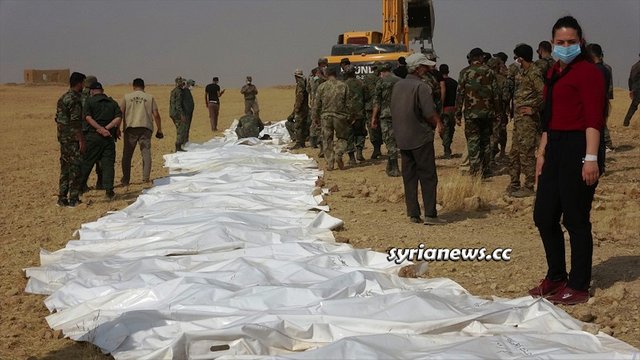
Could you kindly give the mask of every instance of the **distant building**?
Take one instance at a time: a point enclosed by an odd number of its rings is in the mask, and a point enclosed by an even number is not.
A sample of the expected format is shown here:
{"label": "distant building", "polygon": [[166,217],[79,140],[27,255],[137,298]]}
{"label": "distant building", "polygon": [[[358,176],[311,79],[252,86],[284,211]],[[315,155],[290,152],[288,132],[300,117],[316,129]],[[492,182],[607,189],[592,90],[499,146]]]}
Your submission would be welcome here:
{"label": "distant building", "polygon": [[24,69],[24,84],[64,84],[68,83],[70,75],[70,69],[52,70],[46,70],[28,69]]}

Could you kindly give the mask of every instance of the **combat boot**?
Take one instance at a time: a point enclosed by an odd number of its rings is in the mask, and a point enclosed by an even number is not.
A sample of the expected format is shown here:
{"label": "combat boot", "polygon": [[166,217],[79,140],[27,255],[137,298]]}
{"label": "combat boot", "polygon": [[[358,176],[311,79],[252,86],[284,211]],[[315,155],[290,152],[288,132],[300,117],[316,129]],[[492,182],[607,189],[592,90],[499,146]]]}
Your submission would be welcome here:
{"label": "combat boot", "polygon": [[318,148],[318,144],[317,137],[315,136],[311,136],[309,140],[310,142],[310,147],[314,148]]}
{"label": "combat boot", "polygon": [[336,157],[335,161],[337,165],[340,170],[344,170],[345,168],[344,163],[342,157],[343,156],[336,156]]}
{"label": "combat boot", "polygon": [[378,159],[381,155],[381,145],[374,145],[374,150],[371,156],[371,159]]}
{"label": "combat boot", "polygon": [[176,152],[183,152],[186,150],[182,149],[181,145],[177,144],[176,145]]}
{"label": "combat boot", "polygon": [[351,153],[348,153],[349,159],[348,165],[351,167],[357,166],[356,165],[356,158],[354,153],[353,152],[349,152]]}
{"label": "combat boot", "polygon": [[394,158],[389,158],[386,170],[386,174],[390,177],[397,177],[401,176],[401,175],[398,164],[398,160]]}
{"label": "combat boot", "polygon": [[356,159],[361,162],[364,161],[365,161],[365,159],[363,155],[362,150],[361,148],[357,148],[356,151]]}

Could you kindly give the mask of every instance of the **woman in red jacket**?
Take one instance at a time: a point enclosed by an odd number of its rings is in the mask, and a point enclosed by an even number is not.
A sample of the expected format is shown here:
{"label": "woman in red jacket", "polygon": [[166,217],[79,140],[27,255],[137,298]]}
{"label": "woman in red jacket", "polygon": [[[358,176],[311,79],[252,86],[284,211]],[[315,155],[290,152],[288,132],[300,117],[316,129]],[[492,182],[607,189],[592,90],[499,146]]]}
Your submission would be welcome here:
{"label": "woman in red jacket", "polygon": [[[589,298],[589,289],[591,278],[593,243],[590,219],[591,204],[603,164],[603,157],[599,156],[600,136],[604,123],[604,77],[593,63],[589,62],[581,27],[575,18],[567,16],[557,20],[552,32],[553,55],[558,61],[546,74],[545,103],[542,125],[543,132],[537,157],[536,173],[537,189],[534,211],[534,220],[543,242],[548,268],[545,280],[528,292],[533,296],[541,296],[556,304],[574,304],[586,302]],[[570,273],[566,272],[564,239],[560,219],[570,236],[571,259]]]}

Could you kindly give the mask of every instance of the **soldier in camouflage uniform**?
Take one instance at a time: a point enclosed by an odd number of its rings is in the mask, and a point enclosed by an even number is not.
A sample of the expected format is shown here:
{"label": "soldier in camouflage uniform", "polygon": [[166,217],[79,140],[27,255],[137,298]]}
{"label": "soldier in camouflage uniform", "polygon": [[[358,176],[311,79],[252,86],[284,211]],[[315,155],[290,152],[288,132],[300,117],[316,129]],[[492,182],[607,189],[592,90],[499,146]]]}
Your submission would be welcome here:
{"label": "soldier in camouflage uniform", "polygon": [[456,120],[461,122],[464,108],[465,130],[470,166],[469,172],[473,176],[481,175],[486,178],[491,176],[491,149],[490,138],[497,111],[499,111],[499,93],[494,71],[482,63],[485,52],[478,48],[474,48],[470,53],[471,65],[460,72],[458,83],[456,102]]}
{"label": "soldier in camouflage uniform", "polygon": [[306,139],[309,134],[309,122],[308,118],[309,114],[308,97],[306,82],[304,78],[302,70],[298,69],[293,73],[296,81],[294,109],[289,116],[285,125],[292,139],[297,142],[290,148],[293,149],[304,148]]}
{"label": "soldier in camouflage uniform", "polygon": [[115,142],[117,136],[117,132],[122,119],[122,114],[119,104],[110,97],[104,94],[102,86],[99,82],[95,82],[90,85],[91,94],[90,98],[86,102],[83,114],[85,121],[89,126],[85,133],[87,148],[81,168],[82,183],[85,183],[90,173],[94,163],[100,161],[103,171],[103,188],[106,192],[107,198],[112,199],[116,196],[113,190],[114,181],[116,149]]}
{"label": "soldier in camouflage uniform", "polygon": [[[543,105],[543,92],[544,84],[539,68],[532,63],[533,50],[529,45],[523,44],[515,48],[514,52],[521,65],[521,70],[515,74],[514,109],[514,124],[510,157],[510,173],[511,181],[507,190],[513,197],[525,197],[535,195],[533,189],[535,177],[536,158],[535,154],[540,124],[540,111]],[[524,185],[521,189],[520,177],[521,171],[525,176]]]}
{"label": "soldier in camouflage uniform", "polygon": [[[344,169],[344,164],[342,160],[342,156],[346,150],[347,146],[347,141],[351,127],[351,122],[352,116],[351,109],[348,108],[350,95],[347,85],[336,79],[336,68],[327,68],[326,73],[328,79],[318,87],[312,113],[313,121],[316,125],[322,127],[322,132],[325,156],[327,163],[327,170],[332,171],[336,162],[340,169]],[[334,146],[334,131],[337,138]]]}
{"label": "soldier in camouflage uniform", "polygon": [[503,65],[502,61],[498,57],[494,57],[488,61],[487,65],[495,72],[499,95],[500,97],[500,111],[497,113],[493,128],[491,139],[492,158],[499,153],[501,158],[505,156],[507,138],[507,128],[508,118],[506,112],[510,99],[510,90],[507,78],[501,72]]}
{"label": "soldier in camouflage uniform", "polygon": [[186,139],[185,143],[189,141],[190,128],[195,107],[194,101],[191,90],[191,87],[195,86],[195,80],[190,79],[185,82],[185,86],[183,88],[183,101],[185,114],[186,124]]}
{"label": "soldier in camouflage uniform", "polygon": [[170,116],[174,123],[177,132],[175,146],[176,152],[181,151],[186,151],[181,147],[187,142],[188,132],[188,125],[186,115],[184,95],[185,80],[181,77],[177,77],[175,80],[176,87],[171,91],[170,98]]}
{"label": "soldier in camouflage uniform", "polygon": [[246,114],[239,119],[238,124],[235,131],[239,139],[245,138],[252,137],[258,138],[260,133],[264,129],[264,125],[260,119],[256,116],[252,114]]}
{"label": "soldier in camouflage uniform", "polygon": [[540,42],[538,47],[537,52],[539,59],[535,61],[534,65],[538,67],[544,80],[549,69],[554,65],[555,61],[551,55],[552,47],[549,41],[545,41]]}
{"label": "soldier in camouflage uniform", "polygon": [[440,114],[442,113],[442,94],[440,82],[436,78],[435,74],[431,70],[425,74],[422,80],[429,86],[432,91],[432,94],[437,113]]}
{"label": "soldier in camouflage uniform", "polygon": [[[312,109],[315,100],[315,96],[318,86],[326,80],[326,76],[324,70],[328,65],[328,61],[325,57],[318,60],[318,66],[312,70],[312,75],[315,69],[315,75],[310,77],[308,83],[309,105]],[[312,121],[309,130],[310,146],[314,148],[320,147],[319,158],[324,157],[321,129],[315,124]]]}
{"label": "soldier in camouflage uniform", "polygon": [[84,74],[75,72],[71,74],[69,81],[70,85],[69,90],[60,97],[57,102],[55,122],[57,126],[57,138],[60,145],[60,171],[59,188],[57,205],[73,207],[80,203],[79,196],[81,188],[81,178],[80,169],[82,158],[86,145],[82,130],[82,105],[81,92],[83,88],[83,82],[86,78]]}
{"label": "soldier in camouflage uniform", "polygon": [[256,86],[252,82],[252,77],[247,75],[246,80],[246,84],[242,87],[240,92],[244,96],[245,106],[245,114],[252,114],[259,118],[259,107],[258,103],[257,98],[258,91]]}
{"label": "soldier in camouflage uniform", "polygon": [[381,154],[381,146],[383,142],[381,127],[372,128],[370,119],[372,118],[373,106],[373,96],[377,85],[380,80],[379,74],[379,70],[383,63],[378,61],[372,65],[373,73],[366,74],[363,79],[363,84],[365,88],[365,102],[366,124],[370,141],[374,148],[371,159],[377,159]]}
{"label": "soldier in camouflage uniform", "polygon": [[398,164],[398,151],[392,125],[391,108],[391,99],[393,87],[400,79],[392,73],[390,64],[386,63],[380,67],[380,75],[381,79],[376,86],[373,103],[373,111],[371,119],[371,127],[374,128],[380,127],[382,131],[384,143],[388,151],[388,161],[386,169],[386,174],[391,177],[397,177],[401,176],[400,170]]}
{"label": "soldier in camouflage uniform", "polygon": [[349,156],[349,166],[356,166],[356,157],[358,161],[365,161],[362,153],[367,133],[365,122],[366,122],[365,103],[365,89],[363,83],[355,77],[355,66],[349,65],[344,69],[345,83],[350,90],[349,107],[353,110],[354,120],[349,138],[347,151]]}
{"label": "soldier in camouflage uniform", "polygon": [[[82,104],[84,110],[86,102],[90,95],[90,91],[89,86],[94,83],[98,81],[97,77],[92,75],[88,75],[84,82],[84,87],[81,94]],[[97,179],[95,189],[99,190],[103,190],[102,179],[102,171],[100,161],[95,162],[95,168]],[[89,125],[83,120],[83,132],[87,131]],[[85,192],[88,188],[86,183],[82,183],[82,191]]]}

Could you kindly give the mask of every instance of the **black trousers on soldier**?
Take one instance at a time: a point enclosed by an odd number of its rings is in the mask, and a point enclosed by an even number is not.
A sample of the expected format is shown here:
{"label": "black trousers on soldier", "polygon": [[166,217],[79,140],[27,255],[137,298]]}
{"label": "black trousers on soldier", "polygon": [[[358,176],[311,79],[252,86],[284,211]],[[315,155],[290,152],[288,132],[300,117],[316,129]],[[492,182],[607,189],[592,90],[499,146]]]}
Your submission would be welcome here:
{"label": "black trousers on soldier", "polygon": [[102,184],[105,190],[109,191],[113,190],[114,177],[115,153],[115,142],[113,137],[104,137],[99,134],[91,132],[86,135],[86,149],[82,163],[81,170],[81,175],[82,183],[86,183],[92,168],[96,161],[100,161],[103,173]]}
{"label": "black trousers on soldier", "polygon": [[582,178],[583,159],[585,155],[586,143],[586,136],[584,132],[559,132],[549,131],[548,141],[545,151],[545,162],[539,178],[534,210],[534,221],[539,231],[545,250],[548,269],[547,278],[554,281],[566,279],[565,249],[563,233],[560,222],[562,217],[562,223],[570,235],[571,267],[568,277],[568,286],[575,290],[588,290],[591,279],[593,244],[590,219],[591,204],[597,184],[588,187]]}
{"label": "black trousers on soldier", "polygon": [[434,146],[433,141],[429,141],[420,147],[412,150],[400,150],[401,156],[401,163],[407,213],[408,217],[420,217],[420,206],[418,200],[418,183],[420,184],[424,208],[425,217],[437,217],[436,202],[438,177],[436,170]]}

